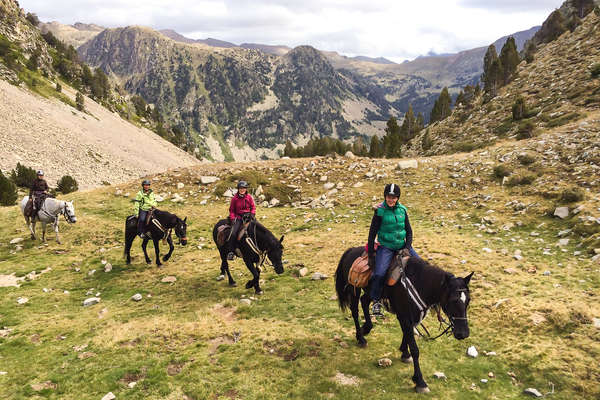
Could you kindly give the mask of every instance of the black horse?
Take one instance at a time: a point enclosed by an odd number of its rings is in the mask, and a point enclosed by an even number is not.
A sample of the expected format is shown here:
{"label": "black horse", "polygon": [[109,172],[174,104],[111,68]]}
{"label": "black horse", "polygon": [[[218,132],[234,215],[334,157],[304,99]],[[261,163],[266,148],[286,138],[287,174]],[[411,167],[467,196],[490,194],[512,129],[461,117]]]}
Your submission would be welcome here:
{"label": "black horse", "polygon": [[[278,240],[269,230],[257,221],[253,220],[248,224],[244,234],[239,240],[238,247],[241,251],[242,257],[248,269],[254,277],[246,283],[245,287],[248,289],[254,287],[256,293],[261,295],[262,291],[259,284],[261,264],[265,262],[265,258],[269,259],[277,274],[281,274],[284,270],[282,262],[283,244],[284,235]],[[227,275],[230,286],[236,286],[236,282],[231,275],[227,259],[228,247],[226,238],[230,235],[230,223],[229,219],[222,219],[213,227],[213,239],[219,251],[221,259],[221,275]],[[219,235],[225,238],[224,244],[217,239]]]}
{"label": "black horse", "polygon": [[[182,220],[174,214],[156,209],[153,213],[153,219],[159,222],[159,227],[154,222],[150,221],[146,228],[146,235],[143,240],[142,245],[146,263],[150,264],[152,260],[148,256],[146,249],[149,240],[148,233],[153,241],[156,257],[156,262],[157,266],[161,267],[159,243],[160,239],[166,239],[170,247],[169,251],[163,258],[164,262],[168,261],[172,254],[174,249],[173,241],[171,237],[171,231],[174,230],[176,236],[180,239],[180,244],[185,246],[187,243],[186,230],[187,232],[187,217]],[[131,259],[130,252],[132,244],[137,234],[138,216],[132,215],[127,217],[125,225],[125,247],[124,252],[127,264],[131,264]]]}
{"label": "black horse", "polygon": [[[418,258],[412,257],[408,261],[405,270],[405,276],[409,279],[417,293],[411,295],[399,280],[393,287],[385,286],[384,297],[388,299],[390,308],[396,315],[402,329],[403,336],[400,348],[402,361],[406,363],[413,361],[414,369],[413,381],[416,385],[416,391],[420,393],[430,392],[423,378],[419,364],[419,351],[414,334],[414,328],[419,324],[427,309],[435,305],[440,306],[449,319],[454,337],[460,340],[467,338],[469,334],[467,315],[467,310],[470,300],[468,285],[473,273],[464,278],[457,277]],[[364,337],[370,332],[373,326],[369,312],[369,305],[371,301],[369,294],[369,287],[365,288],[365,294],[361,295],[361,289],[355,288],[348,283],[348,274],[352,263],[364,252],[364,247],[355,247],[347,250],[341,257],[336,273],[335,283],[340,307],[343,311],[349,306],[354,320],[356,331],[356,336],[359,346],[364,347],[368,344]],[[359,298],[361,303],[366,323],[361,327],[359,322],[358,309]],[[424,307],[418,307],[414,297],[421,297],[416,301],[422,301]]]}

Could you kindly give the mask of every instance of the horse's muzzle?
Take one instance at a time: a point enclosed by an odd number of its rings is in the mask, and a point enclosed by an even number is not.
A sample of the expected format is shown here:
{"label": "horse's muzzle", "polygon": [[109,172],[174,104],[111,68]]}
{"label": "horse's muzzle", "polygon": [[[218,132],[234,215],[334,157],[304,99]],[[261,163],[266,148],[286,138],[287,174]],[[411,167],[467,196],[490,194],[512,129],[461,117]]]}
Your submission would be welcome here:
{"label": "horse's muzzle", "polygon": [[184,246],[187,245],[187,237],[182,238],[180,240],[180,244]]}
{"label": "horse's muzzle", "polygon": [[68,221],[73,224],[77,222],[77,218],[75,217],[72,218]]}
{"label": "horse's muzzle", "polygon": [[284,271],[283,265],[279,266],[276,266],[275,268],[275,272],[278,274],[282,274]]}
{"label": "horse's muzzle", "polygon": [[453,333],[455,338],[459,340],[462,340],[468,338],[470,334],[468,329],[464,330],[460,329],[461,330],[455,330]]}

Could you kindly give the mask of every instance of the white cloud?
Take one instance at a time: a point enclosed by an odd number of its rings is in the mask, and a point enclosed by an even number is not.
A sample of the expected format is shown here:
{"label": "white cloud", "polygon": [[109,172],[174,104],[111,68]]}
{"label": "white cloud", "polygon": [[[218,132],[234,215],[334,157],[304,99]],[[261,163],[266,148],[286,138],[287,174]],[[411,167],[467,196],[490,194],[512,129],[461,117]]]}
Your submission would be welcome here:
{"label": "white cloud", "polygon": [[437,53],[449,53],[489,44],[502,36],[541,24],[549,13],[561,4],[561,0],[533,0],[526,2],[519,0],[492,1],[476,0],[445,0],[412,2],[388,0],[200,0],[129,0],[125,2],[117,0],[20,0],[21,6],[31,12],[35,12],[44,21],[57,20],[63,23],[86,22],[111,27],[131,25],[144,25],[159,29],[170,28],[194,38],[211,37],[236,43],[249,42],[294,46],[308,44],[324,50],[331,50],[350,55],[383,56],[398,61],[433,51]]}

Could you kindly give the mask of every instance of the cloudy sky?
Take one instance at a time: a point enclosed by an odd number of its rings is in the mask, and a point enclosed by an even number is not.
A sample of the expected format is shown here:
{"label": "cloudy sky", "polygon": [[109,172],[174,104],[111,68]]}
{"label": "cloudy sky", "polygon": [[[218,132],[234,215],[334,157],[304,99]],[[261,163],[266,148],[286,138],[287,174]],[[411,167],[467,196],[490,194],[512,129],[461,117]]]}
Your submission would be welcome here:
{"label": "cloudy sky", "polygon": [[332,50],[347,55],[383,56],[398,62],[431,52],[449,53],[489,44],[502,36],[541,24],[550,12],[561,5],[563,0],[424,0],[418,1],[392,0],[128,0],[18,0],[25,11],[37,13],[42,21],[57,21],[67,24],[78,22],[93,23],[108,27],[143,25],[159,29],[171,28],[189,37],[200,39],[211,37],[239,44],[245,42],[294,46],[308,44],[323,50]]}

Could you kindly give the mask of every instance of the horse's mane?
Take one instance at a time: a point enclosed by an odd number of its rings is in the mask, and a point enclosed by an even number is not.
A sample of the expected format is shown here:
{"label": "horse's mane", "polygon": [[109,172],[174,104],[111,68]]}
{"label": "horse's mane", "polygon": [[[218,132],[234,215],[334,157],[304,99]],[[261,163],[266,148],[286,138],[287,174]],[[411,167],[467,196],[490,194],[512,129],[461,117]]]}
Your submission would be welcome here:
{"label": "horse's mane", "polygon": [[[265,240],[271,244],[273,244],[279,240],[274,236],[274,234],[258,221],[254,220],[253,223],[256,228],[256,230],[260,232],[265,236]],[[253,228],[251,226],[249,230]]]}
{"label": "horse's mane", "polygon": [[445,276],[453,277],[455,276],[451,273],[443,269],[424,260],[416,257],[410,257],[407,266],[407,270],[419,275],[423,274],[427,274],[429,279],[435,279],[439,277],[441,279],[445,278]]}
{"label": "horse's mane", "polygon": [[163,216],[165,217],[178,219],[178,218],[175,214],[165,211],[157,209],[154,210],[154,215],[159,216]]}

